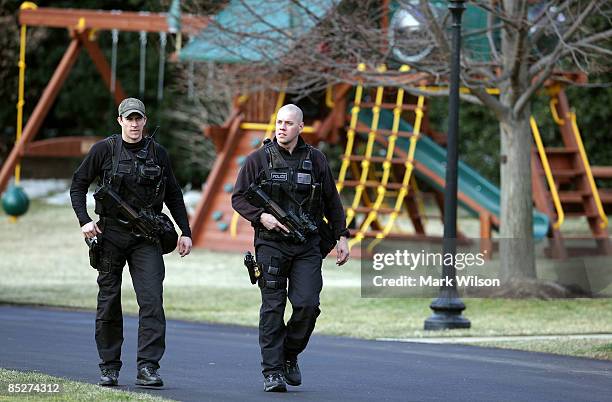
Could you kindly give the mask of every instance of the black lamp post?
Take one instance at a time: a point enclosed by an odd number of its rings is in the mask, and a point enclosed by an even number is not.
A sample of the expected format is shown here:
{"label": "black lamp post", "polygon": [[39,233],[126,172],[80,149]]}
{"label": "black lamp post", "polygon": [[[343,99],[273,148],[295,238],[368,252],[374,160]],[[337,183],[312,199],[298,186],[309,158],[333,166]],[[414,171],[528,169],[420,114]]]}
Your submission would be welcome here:
{"label": "black lamp post", "polygon": [[[464,0],[451,0],[449,6],[452,16],[451,72],[450,77],[449,110],[449,123],[447,145],[446,185],[444,199],[444,233],[443,250],[444,254],[442,276],[443,284],[440,288],[439,296],[431,303],[430,307],[433,311],[432,315],[424,321],[424,330],[438,330],[470,327],[470,321],[461,315],[465,307],[457,292],[456,273],[454,261],[456,253],[457,195],[458,142],[459,130],[459,83],[461,36],[461,22],[462,14],[465,9]],[[452,262],[445,257],[449,254],[453,255]]]}

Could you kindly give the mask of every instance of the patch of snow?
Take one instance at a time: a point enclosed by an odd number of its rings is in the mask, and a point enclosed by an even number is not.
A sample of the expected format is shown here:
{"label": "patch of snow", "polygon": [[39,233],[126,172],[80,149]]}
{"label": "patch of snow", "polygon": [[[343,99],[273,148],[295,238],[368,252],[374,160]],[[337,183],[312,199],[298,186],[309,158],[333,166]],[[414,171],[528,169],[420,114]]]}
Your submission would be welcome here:
{"label": "patch of snow", "polygon": [[[43,199],[44,202],[51,205],[61,206],[64,205],[71,205],[70,192],[67,190],[49,196]],[[86,201],[88,206],[92,206],[96,203],[93,197],[93,192],[89,191],[87,195],[87,199]]]}
{"label": "patch of snow", "polygon": [[[66,179],[25,179],[20,181],[20,185],[30,199],[36,199],[45,197],[45,196],[59,192],[66,191],[70,186],[70,181]],[[10,184],[14,184],[14,179],[12,179]]]}
{"label": "patch of snow", "polygon": [[[71,203],[69,190],[71,181],[68,179],[21,179],[20,185],[30,199],[40,199],[44,202],[51,205],[70,205]],[[194,213],[196,207],[202,195],[202,191],[190,190],[184,192],[184,199],[187,210],[190,214]],[[87,195],[87,206],[93,206],[95,202],[92,190]],[[12,179],[10,184],[15,183]]]}

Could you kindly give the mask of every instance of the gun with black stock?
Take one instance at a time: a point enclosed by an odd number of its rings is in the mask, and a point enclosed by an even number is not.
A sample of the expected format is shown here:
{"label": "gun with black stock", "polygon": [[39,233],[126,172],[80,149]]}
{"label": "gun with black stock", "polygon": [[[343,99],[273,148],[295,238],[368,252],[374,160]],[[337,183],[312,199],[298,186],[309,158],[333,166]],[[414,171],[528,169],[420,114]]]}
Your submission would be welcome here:
{"label": "gun with black stock", "polygon": [[132,225],[133,231],[135,235],[143,237],[151,242],[155,242],[159,240],[159,235],[162,230],[155,214],[144,211],[140,213],[136,212],[131,206],[124,202],[118,194],[108,186],[104,185],[94,193],[94,198],[102,204],[106,210],[116,210],[127,220],[126,224]]}
{"label": "gun with black stock", "polygon": [[307,235],[317,232],[317,228],[307,217],[298,215],[291,211],[287,212],[283,209],[273,200],[257,185],[253,182],[245,194],[245,198],[253,205],[264,208],[266,212],[272,215],[289,230],[289,234],[281,233],[283,236],[292,237],[300,243],[305,243]]}
{"label": "gun with black stock", "polygon": [[261,271],[259,266],[256,262],[252,254],[248,251],[247,251],[244,258],[244,264],[248,271],[251,283],[256,285],[257,280],[261,275]]}

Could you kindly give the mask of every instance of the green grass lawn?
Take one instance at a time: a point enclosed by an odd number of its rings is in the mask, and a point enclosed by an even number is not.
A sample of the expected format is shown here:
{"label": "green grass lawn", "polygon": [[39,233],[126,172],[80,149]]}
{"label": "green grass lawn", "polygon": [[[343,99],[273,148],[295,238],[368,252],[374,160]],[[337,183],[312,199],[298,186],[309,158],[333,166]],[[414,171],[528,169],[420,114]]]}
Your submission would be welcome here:
{"label": "green grass lawn", "polygon": [[[320,333],[369,338],[395,338],[441,336],[471,336],[612,333],[612,299],[531,300],[487,299],[464,299],[466,306],[465,316],[471,320],[472,329],[459,331],[427,332],[423,330],[423,321],[432,313],[428,306],[432,299],[369,299],[360,297],[360,266],[356,259],[341,268],[335,266],[333,259],[327,259],[324,265],[324,289],[322,295],[322,312],[315,330]],[[75,217],[69,207],[49,206],[35,200],[29,213],[15,224],[8,223],[6,216],[0,217],[0,302],[32,304],[94,309],[96,301],[96,271],[89,267],[86,248]],[[257,326],[260,298],[258,289],[250,284],[240,255],[194,250],[190,256],[181,259],[176,253],[166,256],[165,304],[167,317],[171,318]],[[123,291],[123,306],[126,313],[136,314],[137,307],[129,276],[125,268]],[[597,354],[582,352],[581,347],[560,346],[563,353],[610,359],[610,353]]]}
{"label": "green grass lawn", "polygon": [[612,360],[612,343],[608,340],[586,339],[557,339],[553,340],[533,340],[502,342],[483,342],[473,343],[473,345],[501,348],[525,350],[530,351],[569,355],[586,357],[598,359]]}
{"label": "green grass lawn", "polygon": [[[171,401],[171,400],[144,393],[128,392],[115,389],[105,388],[90,384],[78,382],[34,372],[22,372],[0,368],[0,400],[40,401],[63,401],[68,402],[81,401]],[[15,393],[16,385],[21,388],[25,384],[25,389],[31,391]],[[49,389],[58,392],[40,392]],[[34,391],[37,384],[39,393]],[[30,388],[29,384],[34,384]]]}

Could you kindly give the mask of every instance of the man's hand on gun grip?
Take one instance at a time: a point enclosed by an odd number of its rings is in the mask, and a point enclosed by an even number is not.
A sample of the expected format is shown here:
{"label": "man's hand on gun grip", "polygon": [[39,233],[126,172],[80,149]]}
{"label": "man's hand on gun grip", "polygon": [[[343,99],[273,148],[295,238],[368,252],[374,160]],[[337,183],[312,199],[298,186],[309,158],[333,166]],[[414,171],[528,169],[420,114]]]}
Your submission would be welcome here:
{"label": "man's hand on gun grip", "polygon": [[97,236],[97,234],[101,234],[102,232],[94,221],[91,221],[81,227],[82,231],[82,232],[86,238],[90,238],[90,239]]}
{"label": "man's hand on gun grip", "polygon": [[271,231],[278,231],[282,230],[287,233],[291,232],[287,228],[276,219],[273,215],[266,213],[262,213],[260,217],[260,221],[266,229],[267,229]]}

